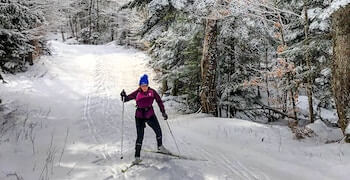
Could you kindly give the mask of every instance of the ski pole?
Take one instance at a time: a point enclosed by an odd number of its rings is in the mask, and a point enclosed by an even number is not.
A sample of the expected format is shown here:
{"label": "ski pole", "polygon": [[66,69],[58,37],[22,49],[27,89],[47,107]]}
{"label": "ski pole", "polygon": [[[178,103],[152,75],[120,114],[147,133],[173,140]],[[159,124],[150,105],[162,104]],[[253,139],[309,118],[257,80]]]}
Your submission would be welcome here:
{"label": "ski pole", "polygon": [[121,139],[121,159],[123,159],[123,141],[124,127],[124,97],[122,97],[122,103],[123,101],[122,110],[122,125],[121,129],[122,127],[121,132],[122,132]]}
{"label": "ski pole", "polygon": [[181,154],[178,146],[175,138],[173,134],[169,124],[168,121],[166,121],[167,125],[172,136],[173,140],[174,141],[178,151],[179,155]]}

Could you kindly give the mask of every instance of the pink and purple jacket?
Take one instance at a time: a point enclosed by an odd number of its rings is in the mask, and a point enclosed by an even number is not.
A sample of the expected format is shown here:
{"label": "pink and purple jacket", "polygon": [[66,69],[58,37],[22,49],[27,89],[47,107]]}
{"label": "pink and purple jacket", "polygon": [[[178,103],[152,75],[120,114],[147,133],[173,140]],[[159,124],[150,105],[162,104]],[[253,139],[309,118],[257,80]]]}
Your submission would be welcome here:
{"label": "pink and purple jacket", "polygon": [[155,113],[152,105],[155,99],[162,113],[165,113],[165,109],[162,101],[158,93],[153,89],[149,87],[147,91],[146,92],[142,92],[141,88],[138,88],[138,89],[127,96],[126,101],[128,101],[134,99],[136,100],[137,109],[135,113],[135,117],[137,118],[148,119],[152,117]]}

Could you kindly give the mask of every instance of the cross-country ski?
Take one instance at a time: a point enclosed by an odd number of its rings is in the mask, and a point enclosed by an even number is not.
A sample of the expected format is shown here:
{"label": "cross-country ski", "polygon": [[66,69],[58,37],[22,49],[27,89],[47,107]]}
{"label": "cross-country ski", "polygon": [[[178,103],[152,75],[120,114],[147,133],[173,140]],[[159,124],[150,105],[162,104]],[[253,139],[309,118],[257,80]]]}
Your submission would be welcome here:
{"label": "cross-country ski", "polygon": [[187,156],[176,154],[170,152],[166,153],[159,151],[145,149],[144,152],[156,153],[162,155],[174,157],[180,159],[186,160],[201,161],[208,161],[205,159],[201,159],[193,157]]}
{"label": "cross-country ski", "polygon": [[128,171],[130,169],[135,166],[142,166],[145,164],[142,164],[142,160],[136,162],[134,161],[129,165],[125,168],[120,171],[123,173],[124,173]]}

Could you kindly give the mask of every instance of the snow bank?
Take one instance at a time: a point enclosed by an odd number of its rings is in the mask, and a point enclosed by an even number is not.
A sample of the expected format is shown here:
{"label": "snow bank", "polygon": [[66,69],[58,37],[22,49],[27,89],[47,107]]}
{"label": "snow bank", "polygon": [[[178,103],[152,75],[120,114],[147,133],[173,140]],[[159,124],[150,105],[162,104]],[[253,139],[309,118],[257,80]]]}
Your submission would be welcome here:
{"label": "snow bank", "polygon": [[343,134],[340,128],[335,128],[327,127],[321,120],[317,120],[312,124],[307,125],[307,127],[311,129],[316,135],[318,140],[325,143],[326,142],[330,142],[337,141],[343,138]]}
{"label": "snow bank", "polygon": [[[313,106],[314,112],[318,112],[322,118],[323,119],[331,123],[332,124],[336,124],[338,120],[337,112],[335,110],[331,110],[323,108],[317,108],[318,100],[314,98],[314,102]],[[308,97],[306,96],[299,96],[298,100],[296,105],[302,115],[303,114],[304,116],[308,116]]]}

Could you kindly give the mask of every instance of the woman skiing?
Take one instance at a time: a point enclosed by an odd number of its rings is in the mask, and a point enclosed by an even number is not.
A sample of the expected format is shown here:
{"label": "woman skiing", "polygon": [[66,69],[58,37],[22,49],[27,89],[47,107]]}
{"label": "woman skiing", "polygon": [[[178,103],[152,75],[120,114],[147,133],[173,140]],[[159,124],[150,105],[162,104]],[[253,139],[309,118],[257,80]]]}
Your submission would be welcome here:
{"label": "woman skiing", "polygon": [[171,153],[163,146],[162,141],[162,132],[158,121],[156,116],[152,105],[155,99],[157,103],[164,118],[164,121],[168,119],[163,103],[158,93],[153,89],[148,86],[149,84],[148,77],[145,73],[140,79],[139,84],[139,88],[135,91],[128,95],[127,96],[124,90],[120,94],[123,101],[126,102],[135,99],[137,108],[135,114],[137,137],[135,147],[135,159],[134,163],[141,163],[140,154],[141,148],[144,135],[144,128],[146,127],[146,123],[152,128],[155,133],[159,152],[167,154]]}

